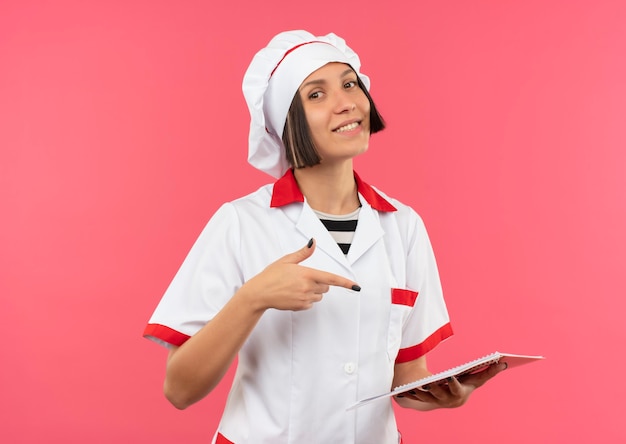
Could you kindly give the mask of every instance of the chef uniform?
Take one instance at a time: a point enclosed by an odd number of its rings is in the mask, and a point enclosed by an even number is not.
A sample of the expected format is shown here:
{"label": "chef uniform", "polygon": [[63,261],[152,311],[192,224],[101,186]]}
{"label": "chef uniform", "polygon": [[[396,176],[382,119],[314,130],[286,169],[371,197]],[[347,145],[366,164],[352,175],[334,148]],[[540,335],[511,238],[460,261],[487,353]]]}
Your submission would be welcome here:
{"label": "chef uniform", "polygon": [[287,163],[280,137],[289,105],[302,80],[328,62],[349,63],[369,88],[368,78],[359,73],[359,59],[334,33],[318,38],[302,30],[281,33],[256,55],[244,78],[244,92],[252,115],[249,162],[279,179],[249,195],[223,205],[208,222],[154,312],[144,334],[157,342],[179,346],[211,320],[245,282],[276,260],[303,247],[313,237],[316,241],[316,251],[302,265],[340,275],[359,283],[361,292],[333,286],[311,309],[302,311],[267,309],[240,350],[235,377],[214,443],[305,443],[398,443],[400,438],[389,397],[353,410],[345,411],[354,402],[391,390],[395,364],[417,359],[452,334],[433,253],[423,222],[415,211],[364,182],[355,172],[361,210],[349,253],[345,255],[304,198]]}

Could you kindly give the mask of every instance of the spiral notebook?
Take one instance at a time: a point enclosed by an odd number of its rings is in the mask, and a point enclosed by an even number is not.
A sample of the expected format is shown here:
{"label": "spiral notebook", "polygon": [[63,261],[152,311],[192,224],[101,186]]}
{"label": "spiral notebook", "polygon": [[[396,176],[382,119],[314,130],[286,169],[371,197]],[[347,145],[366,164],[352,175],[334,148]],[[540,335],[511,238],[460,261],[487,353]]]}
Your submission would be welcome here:
{"label": "spiral notebook", "polygon": [[492,364],[503,362],[507,363],[507,369],[529,363],[545,358],[541,356],[520,355],[505,353],[495,352],[490,354],[449,369],[395,388],[391,391],[379,395],[364,399],[350,406],[347,410],[351,410],[360,407],[376,400],[394,396],[414,389],[419,389],[428,384],[446,384],[446,378],[453,376],[457,377],[482,371]]}

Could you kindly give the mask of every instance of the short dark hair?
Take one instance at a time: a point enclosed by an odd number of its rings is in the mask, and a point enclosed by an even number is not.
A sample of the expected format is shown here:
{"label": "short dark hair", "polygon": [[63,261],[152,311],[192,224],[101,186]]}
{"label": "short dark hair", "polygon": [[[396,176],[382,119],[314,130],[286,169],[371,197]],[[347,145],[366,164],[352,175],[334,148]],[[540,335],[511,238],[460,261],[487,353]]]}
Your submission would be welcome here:
{"label": "short dark hair", "polygon": [[[283,143],[286,151],[286,157],[291,166],[295,168],[300,168],[312,166],[320,163],[321,159],[316,149],[312,139],[299,91],[297,91],[293,99],[286,117],[286,121],[282,136]],[[357,81],[358,85],[368,99],[370,106],[370,135],[383,130],[386,126],[384,120],[378,111],[367,89],[357,74]]]}

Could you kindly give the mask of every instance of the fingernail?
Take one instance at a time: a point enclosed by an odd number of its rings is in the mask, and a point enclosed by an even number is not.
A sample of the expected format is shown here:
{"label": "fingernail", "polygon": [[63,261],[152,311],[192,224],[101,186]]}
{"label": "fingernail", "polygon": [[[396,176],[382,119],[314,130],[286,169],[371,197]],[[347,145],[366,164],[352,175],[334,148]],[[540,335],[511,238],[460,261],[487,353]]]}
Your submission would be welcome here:
{"label": "fingernail", "polygon": [[353,291],[361,292],[359,291],[361,291],[361,287],[357,285],[354,285],[351,287]]}
{"label": "fingernail", "polygon": [[314,242],[314,239],[312,238],[308,241],[307,246],[307,248],[311,248]]}

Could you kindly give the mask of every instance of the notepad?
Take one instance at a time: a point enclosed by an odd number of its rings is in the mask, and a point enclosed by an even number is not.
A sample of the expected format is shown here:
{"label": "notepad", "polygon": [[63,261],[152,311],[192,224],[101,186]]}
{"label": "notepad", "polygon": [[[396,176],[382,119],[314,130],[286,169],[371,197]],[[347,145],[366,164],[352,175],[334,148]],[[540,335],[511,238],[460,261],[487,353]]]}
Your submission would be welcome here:
{"label": "notepad", "polygon": [[494,352],[490,354],[449,369],[395,388],[391,391],[361,400],[347,408],[348,411],[362,406],[377,400],[401,394],[410,390],[419,389],[428,384],[446,384],[449,377],[458,377],[482,371],[492,364],[503,362],[507,363],[507,369],[529,363],[544,359],[543,356],[520,355],[507,353]]}

